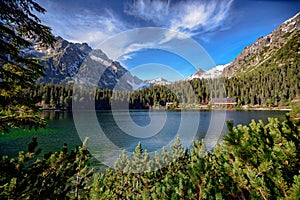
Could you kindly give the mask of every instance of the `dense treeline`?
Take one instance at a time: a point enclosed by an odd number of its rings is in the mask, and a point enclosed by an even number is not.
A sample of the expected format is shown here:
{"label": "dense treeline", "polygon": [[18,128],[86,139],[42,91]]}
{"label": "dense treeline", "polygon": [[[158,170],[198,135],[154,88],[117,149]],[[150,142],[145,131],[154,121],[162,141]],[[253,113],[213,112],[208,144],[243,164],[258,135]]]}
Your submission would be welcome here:
{"label": "dense treeline", "polygon": [[275,65],[275,66],[260,69],[246,75],[242,75],[238,77],[234,77],[230,79],[225,80],[226,86],[226,91],[228,96],[236,98],[238,105],[254,105],[256,104],[266,106],[276,106],[289,105],[290,102],[298,97],[300,89],[299,63],[292,66],[287,65],[279,67]]}
{"label": "dense treeline", "polygon": [[156,153],[154,157],[150,157],[147,150],[143,150],[140,142],[129,158],[125,152],[116,160],[114,169],[109,168],[104,172],[93,172],[93,167],[89,167],[90,157],[85,141],[83,146],[69,152],[66,145],[59,152],[46,154],[43,158],[37,156],[40,150],[35,151],[38,142],[34,139],[28,147],[28,153],[21,152],[17,158],[2,157],[0,161],[0,199],[7,199],[135,199],[282,199],[300,199],[300,189],[299,159],[300,145],[299,130],[296,125],[288,119],[283,122],[271,118],[266,125],[261,121],[257,123],[253,121],[249,126],[242,126],[232,127],[233,122],[228,123],[229,132],[225,137],[222,144],[217,145],[213,151],[207,151],[204,143],[197,141],[191,149],[183,149],[178,138],[168,151],[164,148],[160,154]]}
{"label": "dense treeline", "polygon": [[39,105],[49,108],[66,109],[72,109],[72,99],[74,95],[74,101],[83,103],[87,100],[94,100],[96,109],[111,109],[112,104],[114,106],[123,105],[128,108],[133,109],[143,109],[155,106],[165,106],[167,102],[175,103],[171,106],[176,107],[180,104],[206,104],[209,102],[210,96],[217,97],[225,97],[225,91],[223,87],[223,80],[218,79],[214,80],[196,79],[192,81],[185,81],[177,82],[171,85],[165,86],[155,86],[134,91],[109,90],[109,89],[102,90],[98,89],[94,90],[81,88],[77,88],[75,94],[72,86],[68,86],[48,84],[43,83],[38,85],[35,91],[32,91],[32,97],[42,97],[43,101]]}
{"label": "dense treeline", "polygon": [[[290,102],[298,97],[300,89],[299,62],[291,65],[286,65],[280,66],[275,65],[266,67],[262,67],[252,72],[242,74],[231,78],[213,79],[206,80],[204,79],[196,79],[189,81],[185,81],[177,82],[171,85],[163,86],[155,86],[135,91],[112,91],[107,89],[103,90],[97,89],[96,91],[87,89],[78,89],[74,99],[78,102],[83,102],[87,99],[94,100],[96,109],[111,109],[112,104],[122,106],[119,108],[143,109],[155,106],[165,106],[167,102],[173,102],[172,107],[191,105],[208,104],[211,98],[220,97],[222,98],[227,97],[234,98],[239,106],[245,105],[278,106],[289,105]],[[72,109],[73,86],[68,86],[45,84],[38,84],[36,89],[32,93],[32,97],[42,97],[43,101],[39,104],[45,108],[68,109]]]}

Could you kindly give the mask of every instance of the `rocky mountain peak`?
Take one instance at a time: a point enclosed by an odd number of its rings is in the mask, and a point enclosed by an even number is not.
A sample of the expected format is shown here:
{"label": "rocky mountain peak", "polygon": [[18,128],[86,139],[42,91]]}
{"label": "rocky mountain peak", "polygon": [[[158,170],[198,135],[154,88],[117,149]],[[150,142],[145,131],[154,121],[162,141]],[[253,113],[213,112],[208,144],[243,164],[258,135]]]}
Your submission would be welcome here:
{"label": "rocky mountain peak", "polygon": [[158,77],[158,78],[151,80],[145,80],[144,82],[148,84],[157,85],[166,85],[171,84],[171,82],[167,80],[162,77]]}
{"label": "rocky mountain peak", "polygon": [[45,47],[38,45],[40,44],[35,44],[33,48],[36,52],[35,54],[42,60],[42,64],[46,70],[44,72],[46,76],[42,78],[38,81],[48,83],[59,83],[63,81],[67,77],[73,77],[77,73],[79,68],[83,61],[86,57],[92,50],[86,43],[81,43],[83,44],[69,42],[60,37],[56,37],[56,41],[53,45],[53,47]]}
{"label": "rocky mountain peak", "polygon": [[223,65],[218,65],[214,67],[209,70],[205,71],[204,70],[200,68],[193,74],[186,79],[189,80],[190,80],[198,78],[200,79],[202,78],[206,79],[210,79],[217,78],[221,76],[224,69],[225,68],[231,64],[231,63]]}
{"label": "rocky mountain peak", "polygon": [[202,68],[198,68],[194,74],[195,75],[201,76],[204,72],[205,74],[205,72]]}
{"label": "rocky mountain peak", "polygon": [[[134,77],[119,63],[108,58],[106,54],[100,49],[93,49],[86,43],[73,43],[66,40],[61,37],[56,37],[56,41],[53,45],[53,47],[45,47],[35,44],[32,48],[27,50],[27,54],[32,57],[37,57],[41,59],[41,63],[44,67],[44,72],[45,76],[37,81],[48,83],[61,83],[66,84],[74,82],[73,78],[78,74],[79,70],[83,67],[86,69],[91,68],[97,69],[93,76],[98,74],[98,77],[90,77],[98,80],[99,87],[104,89],[105,88],[113,89],[117,83],[122,77],[122,84],[121,89],[132,89],[134,84],[142,83],[142,81],[136,77]],[[82,81],[88,81],[88,79]]]}

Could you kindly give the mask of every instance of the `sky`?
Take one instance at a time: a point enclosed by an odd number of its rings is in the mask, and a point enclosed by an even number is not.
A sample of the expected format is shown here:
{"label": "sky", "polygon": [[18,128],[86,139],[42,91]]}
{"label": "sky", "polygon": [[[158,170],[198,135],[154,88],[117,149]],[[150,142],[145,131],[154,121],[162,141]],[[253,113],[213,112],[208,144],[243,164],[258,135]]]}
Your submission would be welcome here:
{"label": "sky", "polygon": [[300,1],[296,0],[46,0],[37,0],[39,4],[47,10],[45,14],[39,16],[43,23],[51,27],[54,34],[72,42],[87,43],[93,48],[100,48],[112,59],[118,61],[131,72],[142,79],[152,79],[162,77],[172,81],[182,79],[192,74],[199,68],[208,70],[216,65],[226,64],[230,62],[247,46],[252,44],[260,37],[268,34],[286,20],[292,17],[300,11]]}

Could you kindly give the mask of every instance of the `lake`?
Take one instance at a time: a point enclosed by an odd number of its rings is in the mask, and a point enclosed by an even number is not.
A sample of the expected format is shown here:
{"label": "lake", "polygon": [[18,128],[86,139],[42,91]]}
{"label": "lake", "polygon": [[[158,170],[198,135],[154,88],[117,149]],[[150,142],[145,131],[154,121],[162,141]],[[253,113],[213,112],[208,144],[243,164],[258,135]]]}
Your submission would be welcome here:
{"label": "lake", "polygon": [[234,120],[234,125],[241,124],[246,125],[250,123],[252,119],[257,121],[260,119],[267,123],[267,117],[284,117],[286,111],[180,111],[177,112],[173,111],[156,111],[134,110],[132,111],[98,111],[94,112],[88,111],[77,111],[76,113],[66,112],[44,111],[42,114],[44,118],[48,120],[48,125],[46,129],[26,131],[20,130],[14,131],[10,134],[0,136],[0,155],[17,156],[19,151],[25,151],[29,142],[33,136],[37,136],[39,145],[38,147],[42,149],[42,153],[60,150],[64,143],[68,144],[69,148],[73,148],[81,144],[85,137],[89,137],[88,147],[95,157],[106,162],[114,162],[106,159],[117,157],[123,148],[129,152],[133,151],[139,141],[141,141],[143,148],[148,150],[148,152],[160,151],[163,146],[168,146],[173,143],[178,134],[184,147],[189,147],[193,140],[200,140],[204,138],[209,148],[213,147],[217,139],[221,140],[227,131],[225,120]]}

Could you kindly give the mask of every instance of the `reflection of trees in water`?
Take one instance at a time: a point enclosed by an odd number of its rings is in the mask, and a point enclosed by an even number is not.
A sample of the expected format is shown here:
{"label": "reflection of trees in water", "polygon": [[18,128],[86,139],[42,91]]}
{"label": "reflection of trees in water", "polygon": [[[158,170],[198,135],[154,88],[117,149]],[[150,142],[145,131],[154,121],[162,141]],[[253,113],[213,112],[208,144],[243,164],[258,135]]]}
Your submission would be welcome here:
{"label": "reflection of trees in water", "polygon": [[53,120],[64,120],[70,118],[71,113],[70,112],[62,111],[45,111],[41,112],[41,117],[48,121],[48,120],[52,121]]}

